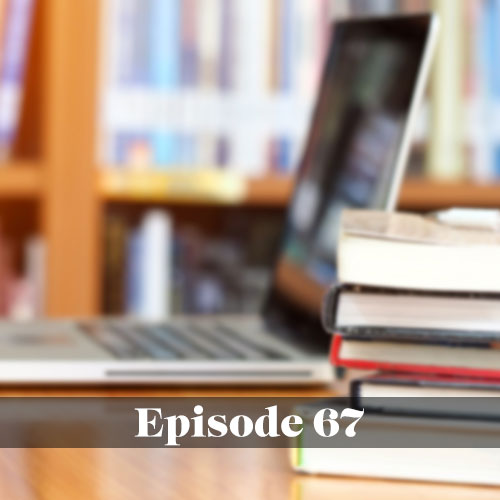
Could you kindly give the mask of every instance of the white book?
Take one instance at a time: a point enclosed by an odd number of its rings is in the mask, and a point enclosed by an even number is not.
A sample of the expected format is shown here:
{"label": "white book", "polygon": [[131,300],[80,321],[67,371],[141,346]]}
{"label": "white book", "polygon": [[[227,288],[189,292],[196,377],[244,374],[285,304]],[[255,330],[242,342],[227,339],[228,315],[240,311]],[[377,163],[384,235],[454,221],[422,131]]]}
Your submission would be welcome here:
{"label": "white book", "polygon": [[43,316],[46,311],[45,305],[46,285],[46,246],[42,237],[38,236],[34,236],[29,238],[25,246],[25,256],[26,278],[32,294],[32,302],[33,316],[38,318]]}
{"label": "white book", "polygon": [[[296,408],[296,413],[302,417],[304,422],[303,431],[297,439],[297,448],[292,449],[291,459],[293,468],[302,473],[404,480],[492,485],[500,485],[500,449],[491,447],[500,429],[498,421],[457,418],[366,413],[356,423],[354,436],[346,437],[343,429],[326,444],[315,428],[313,419],[319,409],[337,406],[335,401],[319,401]],[[445,443],[455,443],[456,447],[451,446],[444,448]],[[435,446],[425,447],[429,442]],[[404,444],[409,447],[395,447]],[[342,409],[337,408],[339,415]]]}
{"label": "white book", "polygon": [[201,72],[201,82],[203,87],[208,88],[215,88],[217,81],[217,69],[220,39],[221,11],[221,0],[203,0],[199,5],[198,11],[197,28],[199,36],[198,41],[199,60]]}
{"label": "white book", "polygon": [[[217,85],[218,59],[221,28],[221,0],[204,0],[199,3],[197,11],[197,28],[198,38],[197,42],[199,71],[199,90],[208,96],[212,95],[216,91]],[[217,136],[214,132],[214,127],[209,126],[197,129],[198,154],[197,163],[201,166],[212,166],[216,165],[217,155]],[[212,114],[208,117],[213,119],[215,124],[217,117]],[[214,108],[217,108],[216,104],[216,99],[214,99]],[[196,116],[193,116],[193,120],[196,121]],[[217,114],[217,109],[215,109],[215,114]],[[190,121],[188,115],[187,120]]]}
{"label": "white book", "polygon": [[140,274],[139,278],[141,294],[140,300],[139,315],[142,319],[153,320],[161,320],[170,316],[170,299],[172,280],[172,271],[171,267],[173,238],[172,222],[170,217],[165,211],[151,210],[145,214],[140,227],[141,243]]}
{"label": "white book", "polygon": [[[266,0],[237,0],[235,18],[236,33],[235,68],[235,90],[242,99],[248,98],[248,102],[264,102],[265,97],[269,95],[271,91],[272,48],[272,29],[273,11],[272,1]],[[268,147],[271,139],[260,124],[268,121],[269,112],[273,110],[263,105],[261,109],[250,106],[248,110],[243,116],[230,116],[235,126],[230,136],[232,158],[231,165],[234,169],[247,175],[259,175],[263,173],[267,165]]]}
{"label": "white book", "polygon": [[440,223],[428,218],[412,214],[383,212],[364,210],[345,210],[342,214],[340,235],[338,246],[338,278],[341,283],[408,289],[495,293],[500,292],[500,232],[495,231],[463,229]]}
{"label": "white book", "polygon": [[500,464],[500,450],[496,448],[487,448],[483,449],[473,448],[382,448],[357,448],[343,449],[310,448],[301,450],[301,463],[295,466],[296,470],[304,473],[377,478],[403,480],[492,485],[500,485],[500,478],[498,471]]}
{"label": "white book", "polygon": [[272,28],[272,0],[236,0],[235,5],[236,48],[235,55],[236,73],[235,71],[236,87],[239,92],[249,92],[255,95],[265,94],[269,92],[271,87],[272,44],[271,40]]}

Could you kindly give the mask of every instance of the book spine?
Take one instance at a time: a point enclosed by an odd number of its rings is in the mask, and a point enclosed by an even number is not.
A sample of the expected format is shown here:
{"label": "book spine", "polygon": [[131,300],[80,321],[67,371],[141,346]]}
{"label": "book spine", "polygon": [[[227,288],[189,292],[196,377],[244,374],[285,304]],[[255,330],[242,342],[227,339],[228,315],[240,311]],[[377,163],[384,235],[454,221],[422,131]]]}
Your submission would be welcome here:
{"label": "book spine", "polygon": [[490,120],[488,116],[490,112],[488,105],[489,97],[487,76],[490,63],[486,48],[486,38],[488,19],[487,7],[483,0],[470,0],[467,4],[467,25],[466,30],[468,38],[467,43],[469,47],[467,77],[466,81],[467,109],[466,137],[470,144],[471,177],[479,181],[488,181],[494,178],[494,173],[490,156]]}
{"label": "book spine", "polygon": [[227,91],[234,86],[234,78],[232,73],[233,65],[234,35],[234,20],[235,0],[221,0],[221,8],[220,12],[221,18],[220,26],[219,53],[218,78],[218,87],[223,91]]}
{"label": "book spine", "polygon": [[140,280],[141,299],[140,318],[151,320],[158,320],[167,318],[171,311],[170,303],[171,287],[171,264],[173,249],[172,223],[168,214],[163,211],[153,210],[145,215],[140,228],[142,242],[141,251]]}
{"label": "book spine", "polygon": [[328,332],[332,334],[336,334],[336,320],[339,297],[341,292],[341,288],[337,286],[332,286],[326,293],[323,300],[321,313],[321,317],[323,328]]}
{"label": "book spine", "polygon": [[278,59],[279,63],[279,79],[278,84],[279,88],[282,93],[287,93],[291,91],[293,87],[292,63],[293,30],[292,26],[293,22],[293,14],[294,2],[298,0],[280,0],[279,27],[279,54]]}
{"label": "book spine", "polygon": [[[171,93],[179,90],[180,84],[180,26],[181,22],[180,7],[180,0],[151,0],[150,31],[150,51],[151,63],[150,68],[151,72],[150,79],[154,89],[164,93]],[[171,130],[169,126],[154,129],[152,138],[154,161],[157,166],[175,165],[179,161],[178,142],[178,131]]]}
{"label": "book spine", "polygon": [[27,240],[24,251],[25,255],[26,278],[32,293],[32,303],[33,317],[43,317],[45,313],[46,269],[46,246],[42,237],[38,236],[33,236]]}
{"label": "book spine", "polygon": [[99,37],[99,67],[98,74],[99,78],[98,107],[101,112],[99,119],[99,127],[97,139],[97,160],[100,164],[107,165],[118,165],[117,159],[114,154],[115,130],[108,122],[105,110],[110,100],[110,95],[117,80],[118,68],[120,32],[118,26],[118,0],[103,0],[101,3]]}
{"label": "book spine", "polygon": [[135,9],[133,24],[132,67],[132,82],[136,85],[144,86],[148,84],[150,71],[149,31],[150,27],[150,13],[152,0],[138,0]]}
{"label": "book spine", "polygon": [[481,117],[488,126],[483,128],[483,134],[487,136],[488,159],[490,166],[491,178],[500,178],[500,127],[497,126],[498,120],[498,112],[500,109],[500,73],[497,62],[500,55],[500,38],[497,20],[500,15],[500,1],[496,0],[487,0],[484,5],[485,10],[482,27],[483,31],[483,36],[484,64],[486,83],[486,103],[485,116]]}
{"label": "book spine", "polygon": [[183,0],[181,13],[182,23],[181,46],[181,82],[183,87],[195,87],[199,80],[199,56],[197,44],[197,39],[198,35],[197,31],[196,20],[197,11],[200,7],[199,4],[201,0]]}
{"label": "book spine", "polygon": [[4,42],[5,44],[5,34],[7,21],[6,16],[7,18],[7,12],[8,0],[0,0],[0,69],[3,64],[4,53],[5,49]]}
{"label": "book spine", "polygon": [[8,0],[5,17],[5,27],[3,35],[3,55],[0,78],[0,155],[6,158],[9,153],[17,132],[21,106],[25,70],[35,1],[31,0]]}
{"label": "book spine", "polygon": [[200,131],[197,137],[198,146],[197,151],[198,162],[202,165],[209,166],[217,166],[217,140],[218,133],[215,129],[215,123],[217,119],[217,101],[216,96],[218,68],[219,62],[219,52],[221,31],[220,24],[222,16],[220,12],[221,6],[220,0],[202,0],[199,5],[197,16],[198,46],[199,62],[199,93],[209,98],[212,97],[212,107],[215,111],[209,116],[213,117],[214,125],[206,127]]}
{"label": "book spine", "polygon": [[134,316],[139,316],[141,311],[141,299],[142,295],[141,284],[141,276],[142,244],[141,232],[135,229],[130,235],[127,241],[126,272],[126,312]]}
{"label": "book spine", "polygon": [[463,93],[464,71],[463,55],[464,19],[464,2],[451,2],[447,0],[433,0],[433,5],[441,20],[440,43],[437,48],[434,69],[431,78],[431,133],[429,139],[429,151],[427,161],[427,173],[429,177],[451,180],[455,180],[463,178],[465,174],[463,124]]}
{"label": "book spine", "polygon": [[125,299],[124,294],[125,286],[125,275],[127,231],[126,221],[121,217],[116,215],[112,215],[107,218],[104,234],[104,258],[103,309],[106,314],[122,314],[125,308]]}
{"label": "book spine", "polygon": [[261,106],[259,114],[260,120],[255,120],[251,115],[256,104],[268,101],[271,94],[270,82],[271,78],[271,33],[272,5],[268,0],[257,0],[250,2],[239,0],[236,5],[235,24],[238,36],[235,42],[236,49],[235,54],[235,80],[236,92],[239,97],[243,107],[247,112],[248,118],[243,120],[234,127],[230,134],[231,148],[231,168],[247,175],[260,175],[268,168],[268,148],[269,138],[267,132],[261,127],[262,122],[273,121],[265,104]]}

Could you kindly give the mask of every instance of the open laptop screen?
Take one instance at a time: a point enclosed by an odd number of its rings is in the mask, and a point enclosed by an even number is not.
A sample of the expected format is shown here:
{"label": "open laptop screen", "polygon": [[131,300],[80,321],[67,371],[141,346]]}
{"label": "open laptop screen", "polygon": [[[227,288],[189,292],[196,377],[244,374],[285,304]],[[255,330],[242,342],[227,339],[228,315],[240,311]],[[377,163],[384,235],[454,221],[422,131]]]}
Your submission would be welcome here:
{"label": "open laptop screen", "polygon": [[428,15],[344,21],[334,24],[331,46],[325,66],[321,87],[300,166],[293,199],[289,207],[281,250],[276,263],[273,281],[264,311],[266,319],[288,325],[295,331],[306,328],[308,337],[319,333],[323,341],[328,342],[328,337],[320,332],[319,315],[322,297],[328,285],[336,279],[336,248],[339,218],[342,208],[347,206],[356,207],[392,208],[401,176],[396,170],[401,169],[405,159],[402,150],[410,114],[416,103],[414,97],[427,50],[432,17]]}

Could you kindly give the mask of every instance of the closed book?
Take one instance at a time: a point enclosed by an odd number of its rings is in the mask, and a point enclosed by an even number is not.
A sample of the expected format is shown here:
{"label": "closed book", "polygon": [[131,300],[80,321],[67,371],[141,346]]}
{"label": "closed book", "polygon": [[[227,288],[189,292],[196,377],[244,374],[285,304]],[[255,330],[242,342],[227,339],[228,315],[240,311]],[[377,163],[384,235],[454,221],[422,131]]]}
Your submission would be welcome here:
{"label": "closed book", "polygon": [[419,373],[492,378],[500,378],[500,354],[498,342],[488,342],[473,344],[466,344],[447,342],[423,343],[392,341],[365,340],[345,338],[338,333],[333,339],[330,357],[332,364],[345,367],[370,370],[393,371],[409,373]]}
{"label": "closed book", "polygon": [[499,422],[454,418],[434,418],[421,416],[383,415],[366,411],[357,422],[354,437],[344,437],[343,418],[339,418],[339,432],[327,441],[317,433],[314,418],[320,409],[333,408],[341,416],[344,406],[340,409],[338,400],[327,400],[306,404],[296,408],[294,412],[303,418],[303,431],[296,439],[296,448],[292,449],[291,462],[294,469],[300,473],[338,476],[367,477],[402,480],[492,485],[500,485],[498,470],[500,463],[500,448],[493,447],[500,428]]}
{"label": "closed book", "polygon": [[497,264],[500,260],[500,232],[475,229],[465,229],[454,227],[437,221],[432,218],[412,214],[383,212],[364,210],[345,210],[342,215],[341,228],[338,245],[338,278],[341,283],[393,288],[406,288],[431,291],[478,292],[500,293],[500,268]]}
{"label": "closed book", "polygon": [[335,286],[327,293],[323,308],[323,324],[330,333],[340,332],[344,337],[395,340],[411,340],[417,342],[426,342],[430,340],[454,340],[469,343],[500,340],[500,294],[481,294],[461,292],[434,292],[389,288],[382,289],[370,287],[350,286]]}
{"label": "closed book", "polygon": [[422,374],[413,374],[389,372],[385,372],[350,381],[351,402],[358,408],[363,408],[371,412],[375,411],[392,414],[402,414],[459,417],[474,419],[497,419],[499,414],[500,379],[491,379]]}
{"label": "closed book", "polygon": [[106,314],[122,314],[125,309],[125,281],[126,259],[127,233],[128,234],[127,222],[122,216],[113,214],[107,217],[104,232],[104,271],[103,294],[103,309]]}
{"label": "closed book", "polygon": [[[339,449],[333,448],[301,448],[296,454],[298,460],[293,460],[292,465],[296,471],[306,474],[364,478],[368,477],[381,479],[488,485],[500,485],[500,477],[497,472],[500,461],[500,449],[458,448],[363,448]],[[418,428],[411,431],[418,435]],[[324,498],[334,498],[336,495]]]}

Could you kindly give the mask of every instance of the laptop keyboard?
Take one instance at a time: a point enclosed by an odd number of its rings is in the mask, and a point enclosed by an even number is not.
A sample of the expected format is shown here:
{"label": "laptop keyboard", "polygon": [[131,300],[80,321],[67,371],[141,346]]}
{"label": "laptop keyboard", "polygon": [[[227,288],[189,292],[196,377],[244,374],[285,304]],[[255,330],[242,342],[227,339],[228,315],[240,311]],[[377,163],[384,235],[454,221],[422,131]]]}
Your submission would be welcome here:
{"label": "laptop keyboard", "polygon": [[222,323],[211,323],[205,327],[201,322],[145,325],[109,320],[110,321],[80,323],[83,332],[118,359],[197,360],[274,360],[285,359],[289,357],[277,348],[265,346],[241,335],[230,324]]}

